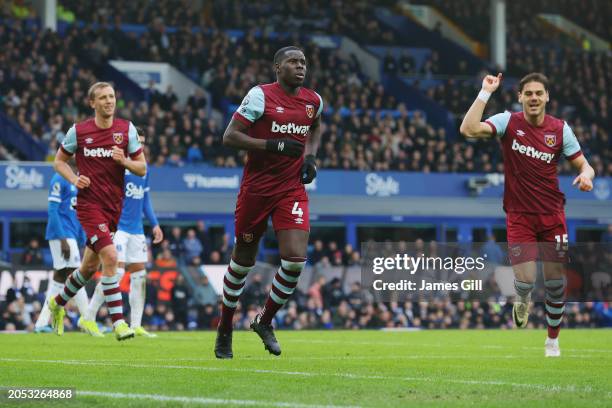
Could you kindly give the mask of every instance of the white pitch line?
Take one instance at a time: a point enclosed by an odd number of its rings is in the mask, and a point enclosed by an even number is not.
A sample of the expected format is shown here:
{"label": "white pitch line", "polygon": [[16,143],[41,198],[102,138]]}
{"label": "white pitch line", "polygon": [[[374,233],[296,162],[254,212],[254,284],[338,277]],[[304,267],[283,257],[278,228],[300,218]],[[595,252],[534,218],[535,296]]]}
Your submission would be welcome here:
{"label": "white pitch line", "polygon": [[[431,343],[427,344],[407,342],[377,342],[355,341],[318,340],[313,340],[291,339],[290,343],[306,343],[331,344],[354,345],[362,345],[369,346],[373,345],[380,346],[400,346],[413,348],[418,347],[444,348],[455,347],[465,347],[462,345],[451,344]],[[570,348],[563,348],[562,351],[595,353],[612,353],[612,350]],[[491,345],[481,345],[474,348],[497,349],[517,349],[513,346]],[[521,349],[532,350],[542,350],[544,347],[529,347],[525,346]]]}
{"label": "white pitch line", "polygon": [[[373,361],[396,360],[421,360],[433,359],[456,360],[474,360],[475,356],[439,355],[386,355],[384,356],[353,356],[335,357],[331,356],[325,357],[298,357],[288,356],[286,361],[344,361]],[[138,360],[129,360],[132,362],[204,362],[220,361],[216,358],[169,358]],[[495,356],[481,356],[475,357],[480,360],[519,359],[531,358],[531,356],[521,355],[499,355]],[[241,357],[240,360],[245,362],[254,361],[276,361],[269,357]],[[562,358],[576,358],[585,359],[585,354],[568,354],[564,352]],[[104,361],[121,362],[126,361],[121,359],[106,360]],[[77,360],[80,361],[88,361],[97,362],[101,360]]]}
{"label": "white pitch line", "polygon": [[433,383],[442,382],[469,385],[486,385],[507,386],[532,389],[548,392],[567,392],[571,393],[580,392],[585,392],[589,393],[596,392],[590,387],[563,386],[496,381],[467,380],[444,378],[422,377],[409,377],[366,375],[347,373],[321,373],[260,369],[235,368],[194,366],[166,365],[134,364],[99,362],[85,362],[79,361],[24,359],[0,358],[0,361],[11,362],[20,362],[43,363],[66,365],[104,366],[134,368],[172,369],[219,372],[253,373],[262,374],[287,375],[309,377],[332,377],[353,379],[360,380],[380,380],[387,381],[391,380],[412,382],[416,381]]}
{"label": "white pitch line", "polygon": [[[102,398],[118,399],[153,400],[159,402],[175,402],[187,404],[199,404],[208,405],[212,404],[227,405],[256,406],[286,408],[359,408],[359,406],[329,405],[308,404],[287,402],[250,400],[232,399],[226,399],[201,397],[172,396],[156,394],[127,393],[113,392],[87,391],[77,390],[76,397],[83,396],[104,397]],[[0,386],[0,389],[5,388],[9,388]]]}

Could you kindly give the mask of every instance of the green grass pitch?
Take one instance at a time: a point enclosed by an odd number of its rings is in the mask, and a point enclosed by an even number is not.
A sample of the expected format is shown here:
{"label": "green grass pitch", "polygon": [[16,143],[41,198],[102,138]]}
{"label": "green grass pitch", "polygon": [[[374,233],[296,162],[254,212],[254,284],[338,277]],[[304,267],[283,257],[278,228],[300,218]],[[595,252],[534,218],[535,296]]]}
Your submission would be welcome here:
{"label": "green grass pitch", "polygon": [[234,360],[216,360],[212,352],[215,334],[211,332],[186,332],[162,333],[155,339],[139,338],[120,343],[111,336],[99,340],[80,333],[68,333],[62,337],[51,334],[0,334],[0,386],[45,387],[71,387],[76,389],[76,399],[68,402],[7,402],[0,399],[0,406],[133,407],[261,406],[265,407],[426,406],[556,407],[567,406],[612,406],[612,330],[562,330],[560,338],[562,357],[554,359],[544,357],[545,330],[384,332],[378,331],[282,331],[277,333],[284,354],[278,358],[267,354],[255,333],[239,332],[234,333]]}

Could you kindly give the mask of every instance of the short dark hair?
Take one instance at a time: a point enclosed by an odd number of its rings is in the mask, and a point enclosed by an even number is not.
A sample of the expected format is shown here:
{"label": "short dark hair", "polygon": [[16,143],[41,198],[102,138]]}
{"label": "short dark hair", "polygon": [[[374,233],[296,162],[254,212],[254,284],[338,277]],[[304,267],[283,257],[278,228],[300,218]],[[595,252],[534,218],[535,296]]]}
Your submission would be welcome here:
{"label": "short dark hair", "polygon": [[273,63],[276,64],[281,62],[284,58],[285,54],[289,51],[299,51],[304,52],[302,48],[295,46],[285,46],[287,47],[280,48],[274,55]]}
{"label": "short dark hair", "polygon": [[544,74],[536,72],[533,72],[528,74],[521,79],[519,83],[519,92],[522,92],[523,89],[526,84],[530,82],[538,82],[542,84],[543,84],[545,90],[548,91],[548,85],[549,81],[548,79]]}

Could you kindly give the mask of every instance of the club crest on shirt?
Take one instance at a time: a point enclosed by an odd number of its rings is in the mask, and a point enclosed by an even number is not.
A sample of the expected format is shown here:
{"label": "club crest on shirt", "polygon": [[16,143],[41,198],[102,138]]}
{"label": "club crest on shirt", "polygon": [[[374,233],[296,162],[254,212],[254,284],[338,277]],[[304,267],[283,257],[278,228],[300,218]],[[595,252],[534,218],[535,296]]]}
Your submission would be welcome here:
{"label": "club crest on shirt", "polygon": [[552,134],[545,134],[544,137],[545,142],[547,146],[551,147],[555,145],[556,143],[556,135]]}
{"label": "club crest on shirt", "polygon": [[113,139],[116,144],[121,144],[123,141],[123,134],[121,133],[113,133]]}
{"label": "club crest on shirt", "polygon": [[308,117],[308,118],[312,119],[314,116],[314,106],[312,105],[306,105],[306,113]]}
{"label": "club crest on shirt", "polygon": [[107,232],[108,230],[106,224],[102,223],[104,224],[99,224],[98,228],[103,232]]}

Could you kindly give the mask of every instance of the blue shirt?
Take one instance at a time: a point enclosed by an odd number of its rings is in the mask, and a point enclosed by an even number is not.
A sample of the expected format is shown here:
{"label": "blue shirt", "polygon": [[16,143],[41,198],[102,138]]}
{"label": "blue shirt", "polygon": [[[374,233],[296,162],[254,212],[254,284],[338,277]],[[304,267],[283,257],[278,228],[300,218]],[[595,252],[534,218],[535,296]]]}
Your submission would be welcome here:
{"label": "blue shirt", "polygon": [[118,230],[133,234],[144,234],[143,223],[142,217],[144,213],[152,226],[158,225],[158,221],[153,210],[149,193],[149,172],[143,178],[125,170],[124,189],[125,195],[123,203],[122,211],[118,226]]}
{"label": "blue shirt", "polygon": [[83,240],[84,232],[77,218],[75,209],[77,197],[77,188],[57,173],[55,173],[51,179],[49,188],[48,201],[48,220],[45,238],[47,240],[72,238],[80,242]]}

